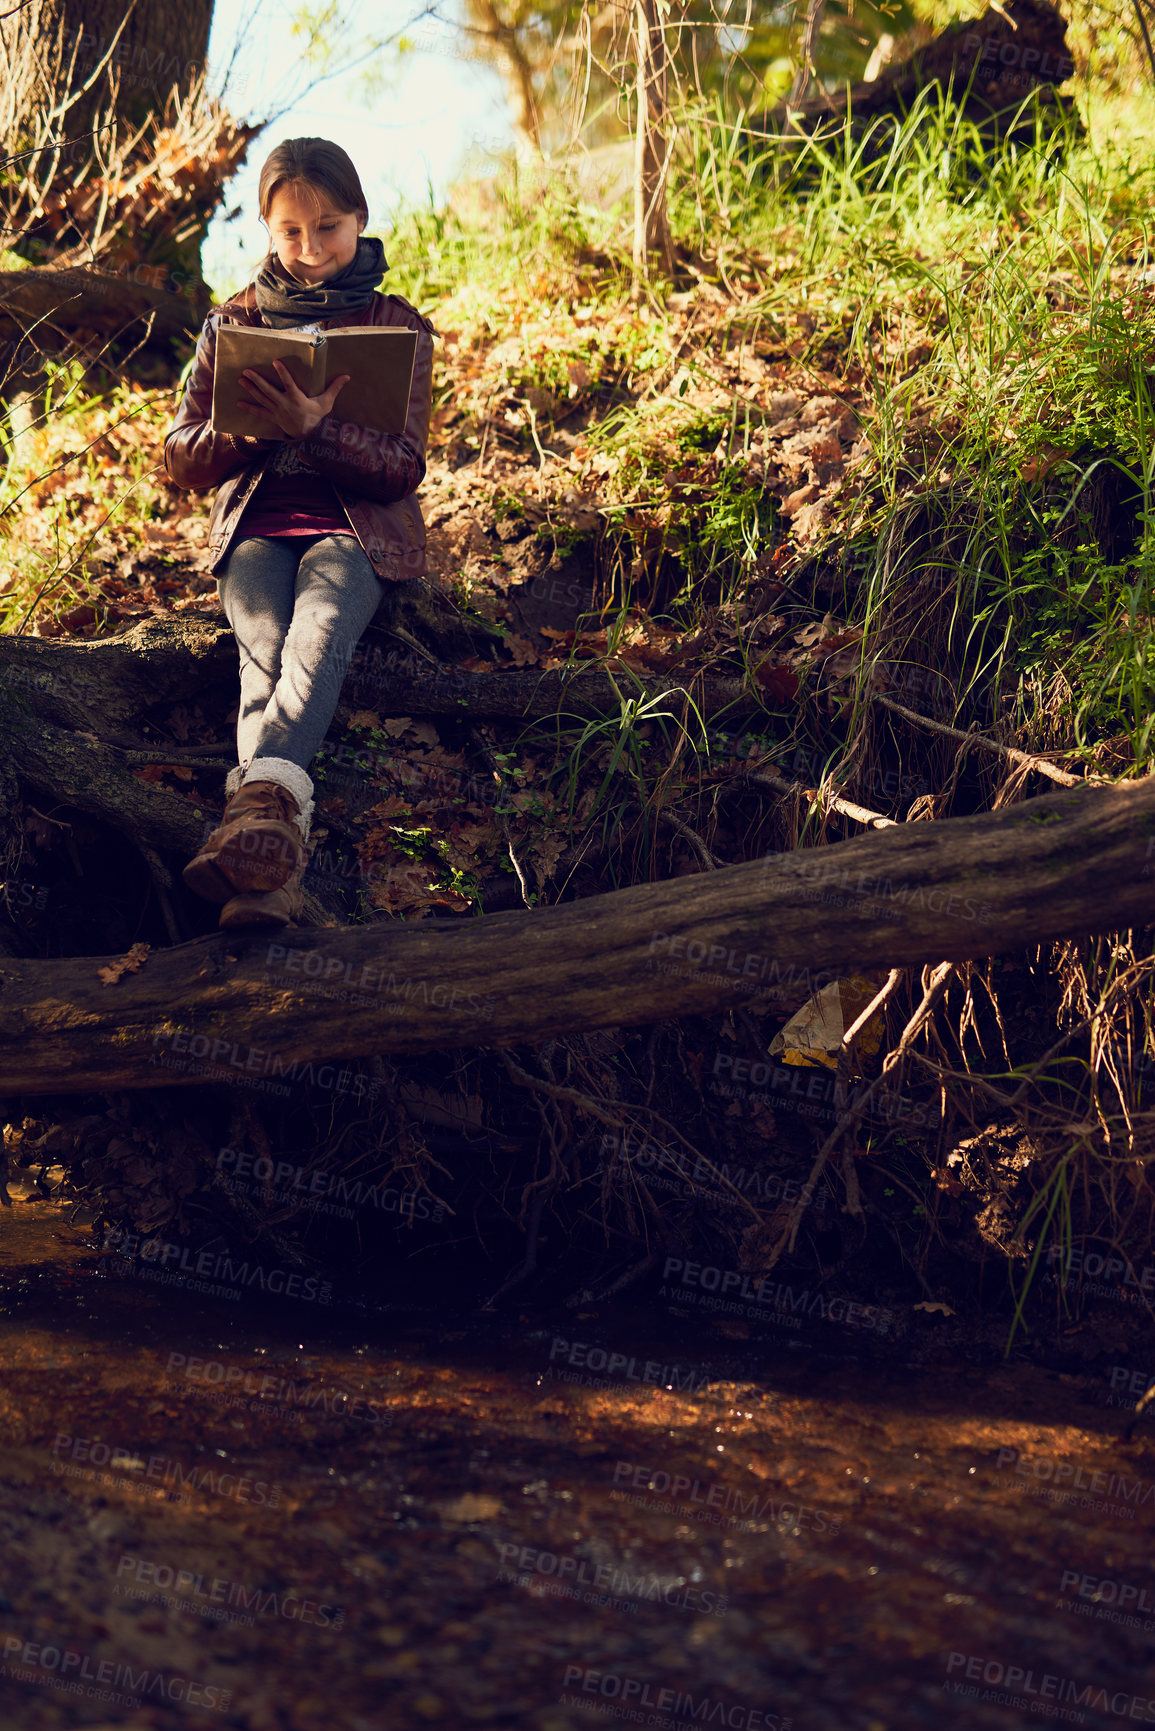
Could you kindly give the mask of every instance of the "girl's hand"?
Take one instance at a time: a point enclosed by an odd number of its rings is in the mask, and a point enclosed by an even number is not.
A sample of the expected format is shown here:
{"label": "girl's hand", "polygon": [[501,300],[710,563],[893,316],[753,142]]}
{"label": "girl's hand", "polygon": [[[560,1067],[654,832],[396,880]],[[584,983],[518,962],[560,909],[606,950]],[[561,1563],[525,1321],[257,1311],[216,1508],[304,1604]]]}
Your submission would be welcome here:
{"label": "girl's hand", "polygon": [[246,370],[241,375],[245,387],[256,400],[238,399],[237,406],[268,418],[287,436],[294,439],[308,436],[332,410],[337,396],[351,375],[338,375],[318,397],[308,397],[297,385],[283,361],[275,360],[273,364],[284,384],[283,390],[264,379],[256,371]]}

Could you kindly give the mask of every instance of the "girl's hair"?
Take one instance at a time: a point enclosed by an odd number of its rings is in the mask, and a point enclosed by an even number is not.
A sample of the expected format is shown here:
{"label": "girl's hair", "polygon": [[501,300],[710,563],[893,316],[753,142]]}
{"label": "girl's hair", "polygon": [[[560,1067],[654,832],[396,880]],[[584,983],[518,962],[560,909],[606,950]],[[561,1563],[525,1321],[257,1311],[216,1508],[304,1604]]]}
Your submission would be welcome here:
{"label": "girl's hair", "polygon": [[291,184],[314,196],[325,195],[344,212],[355,213],[367,222],[368,208],[358,174],[350,158],[340,146],[326,139],[308,137],[284,140],[274,149],[263,165],[259,181],[259,213],[267,220],[274,196],[279,189]]}

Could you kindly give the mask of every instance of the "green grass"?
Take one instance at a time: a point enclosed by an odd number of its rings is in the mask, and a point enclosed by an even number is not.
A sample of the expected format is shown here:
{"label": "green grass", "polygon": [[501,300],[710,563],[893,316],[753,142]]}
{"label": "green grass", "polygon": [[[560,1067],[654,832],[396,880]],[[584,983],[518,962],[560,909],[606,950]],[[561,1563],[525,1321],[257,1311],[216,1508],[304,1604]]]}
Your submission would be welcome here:
{"label": "green grass", "polygon": [[[1136,772],[1152,764],[1151,493],[1155,426],[1148,366],[1155,361],[1155,302],[1139,280],[1148,260],[1148,207],[1154,179],[1138,122],[1130,145],[1068,139],[1060,152],[1041,132],[1035,147],[992,155],[952,109],[926,101],[874,162],[862,141],[807,149],[787,176],[756,159],[739,175],[728,147],[724,182],[695,160],[695,175],[725,193],[724,250],[761,245],[764,286],[746,312],[791,329],[791,308],[807,304],[816,315],[810,347],[840,354],[845,375],[858,379],[869,404],[872,455],[863,496],[843,527],[849,582],[844,612],[893,652],[896,570],[908,584],[933,573],[950,593],[939,599],[939,646],[959,673],[959,710],[986,723],[1009,685],[1019,726],[1031,737],[1045,720],[1050,741],[1087,755],[1107,737],[1125,733]],[[1110,558],[1103,544],[1103,483],[1110,469],[1131,497],[1136,534]],[[922,519],[917,546],[909,545],[914,497]],[[1062,718],[1054,714],[1053,693],[1071,693]],[[1047,472],[1032,481],[1032,462]]]}

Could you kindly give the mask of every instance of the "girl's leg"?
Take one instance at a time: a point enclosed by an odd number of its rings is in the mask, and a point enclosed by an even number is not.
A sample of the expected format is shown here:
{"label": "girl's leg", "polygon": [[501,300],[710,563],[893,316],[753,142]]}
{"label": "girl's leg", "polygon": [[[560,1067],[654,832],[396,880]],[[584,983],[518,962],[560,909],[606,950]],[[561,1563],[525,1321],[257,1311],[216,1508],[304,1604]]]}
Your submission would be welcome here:
{"label": "girl's leg", "polygon": [[184,873],[186,883],[205,898],[224,903],[219,921],[223,929],[282,925],[301,916],[301,888],[312,809],[312,782],[306,770],[328,730],[355,647],[381,601],[381,584],[359,544],[352,537],[338,535],[312,538],[249,538],[230,556],[220,593],[238,641],[241,658],[241,704],[238,725],[239,768],[228,779],[229,802],[222,821]]}
{"label": "girl's leg", "polygon": [[237,642],[240,661],[240,700],[237,729],[238,766],[226,780],[226,810],[182,875],[191,889],[206,899],[228,905],[240,894],[261,895],[280,889],[304,865],[312,805],[312,784],[304,769],[286,760],[259,760],[259,739],[266,712],[280,679],[283,649],[292,619],[298,564],[307,541],[303,538],[247,537],[232,551],[217,586]]}
{"label": "girl's leg", "polygon": [[237,726],[238,762],[244,767],[254,758],[265,712],[280,678],[283,646],[292,621],[296,576],[302,543],[294,538],[248,537],[239,542],[230,555],[218,584],[220,598],[239,648],[241,692]]}
{"label": "girl's leg", "polygon": [[309,541],[297,567],[292,620],[280,651],[279,676],[252,737],[249,759],[282,759],[307,769],[323,740],[334,715],[343,681],[359,641],[381,602],[382,586],[360,544],[352,536],[332,535]]}

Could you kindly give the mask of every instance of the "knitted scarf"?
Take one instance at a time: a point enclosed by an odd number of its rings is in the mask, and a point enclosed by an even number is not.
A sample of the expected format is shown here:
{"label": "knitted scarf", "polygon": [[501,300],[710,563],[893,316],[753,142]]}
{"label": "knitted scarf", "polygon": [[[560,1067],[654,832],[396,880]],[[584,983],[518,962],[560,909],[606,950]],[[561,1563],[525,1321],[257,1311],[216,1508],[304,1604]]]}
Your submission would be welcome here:
{"label": "knitted scarf", "polygon": [[388,268],[382,242],[378,238],[361,236],[352,261],[330,278],[316,285],[299,284],[282,266],[275,253],[270,252],[255,279],[257,305],[266,326],[285,329],[362,310],[369,302],[376,287]]}

